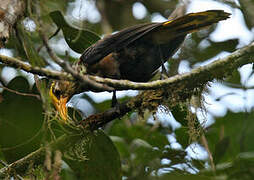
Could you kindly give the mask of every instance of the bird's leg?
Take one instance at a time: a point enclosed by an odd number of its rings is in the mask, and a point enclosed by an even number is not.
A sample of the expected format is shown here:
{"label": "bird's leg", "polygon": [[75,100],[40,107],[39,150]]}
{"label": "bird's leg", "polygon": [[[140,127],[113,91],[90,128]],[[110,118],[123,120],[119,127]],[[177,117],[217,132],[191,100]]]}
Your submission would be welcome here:
{"label": "bird's leg", "polygon": [[116,108],[116,111],[120,113],[120,109],[118,101],[116,97],[116,90],[114,90],[113,93],[111,106],[112,108]]}
{"label": "bird's leg", "polygon": [[165,79],[169,77],[169,75],[165,67],[163,61],[161,67],[162,65],[162,69],[160,79]]}
{"label": "bird's leg", "polygon": [[114,89],[112,97],[111,107],[114,107],[118,104],[116,96],[116,91]]}
{"label": "bird's leg", "polygon": [[169,77],[169,75],[164,65],[165,62],[163,61],[163,57],[160,46],[159,45],[159,50],[161,63],[162,71],[161,72],[160,79],[165,79]]}

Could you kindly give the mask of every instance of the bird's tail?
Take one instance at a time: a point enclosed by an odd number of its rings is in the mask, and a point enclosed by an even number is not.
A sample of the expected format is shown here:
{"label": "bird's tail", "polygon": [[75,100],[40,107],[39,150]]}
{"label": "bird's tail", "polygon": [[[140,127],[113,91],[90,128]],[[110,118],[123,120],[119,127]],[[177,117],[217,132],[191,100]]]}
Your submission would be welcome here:
{"label": "bird's tail", "polygon": [[212,24],[220,21],[229,18],[230,14],[221,10],[211,10],[202,12],[195,13],[191,13],[183,16],[171,21],[170,20],[164,23],[163,22],[163,26],[169,28],[173,30],[174,29],[179,32],[183,32],[188,33],[195,32]]}
{"label": "bird's tail", "polygon": [[170,39],[190,33],[198,31],[222,20],[229,18],[230,14],[221,10],[209,10],[207,11],[195,13],[190,13],[186,15],[180,17],[173,20],[169,20],[163,23],[162,24],[159,30],[160,32],[157,37],[155,37],[157,40],[162,41],[168,39]]}

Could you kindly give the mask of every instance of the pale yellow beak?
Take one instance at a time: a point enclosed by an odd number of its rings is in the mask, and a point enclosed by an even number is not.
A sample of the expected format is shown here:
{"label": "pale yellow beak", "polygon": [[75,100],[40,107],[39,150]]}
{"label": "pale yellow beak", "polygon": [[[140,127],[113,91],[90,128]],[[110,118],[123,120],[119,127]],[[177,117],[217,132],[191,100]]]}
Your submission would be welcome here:
{"label": "pale yellow beak", "polygon": [[65,121],[67,120],[67,109],[66,105],[68,100],[68,97],[60,97],[59,101],[57,98],[57,101],[53,100],[53,103],[56,109],[59,113],[61,118]]}
{"label": "pale yellow beak", "polygon": [[53,89],[54,83],[53,83],[50,88],[49,95],[53,104],[55,107],[61,118],[65,121],[67,121],[68,114],[66,105],[69,99],[69,96],[66,97],[66,94],[65,96],[61,95],[58,95],[58,97],[53,93]]}

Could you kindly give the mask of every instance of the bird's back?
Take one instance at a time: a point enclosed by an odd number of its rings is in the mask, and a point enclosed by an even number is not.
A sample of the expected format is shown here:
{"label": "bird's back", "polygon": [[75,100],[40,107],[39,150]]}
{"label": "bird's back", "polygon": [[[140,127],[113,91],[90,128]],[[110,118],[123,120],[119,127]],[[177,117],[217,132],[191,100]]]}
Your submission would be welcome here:
{"label": "bird's back", "polygon": [[229,14],[221,10],[212,10],[196,13],[191,13],[170,21],[171,20],[161,23],[156,23],[142,24],[127,28],[115,34],[106,37],[85,50],[80,59],[81,63],[85,64],[88,73],[110,78],[123,79],[139,82],[144,82],[149,80],[160,66],[172,56],[184,40],[185,36],[189,33],[195,32],[217,22],[228,18]]}

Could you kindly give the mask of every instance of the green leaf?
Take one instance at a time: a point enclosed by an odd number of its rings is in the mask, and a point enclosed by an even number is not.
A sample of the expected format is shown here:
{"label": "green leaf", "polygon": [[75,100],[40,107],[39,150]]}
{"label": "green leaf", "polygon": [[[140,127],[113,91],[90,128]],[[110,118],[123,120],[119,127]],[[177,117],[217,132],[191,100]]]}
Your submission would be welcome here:
{"label": "green leaf", "polygon": [[100,130],[92,132],[88,132],[83,139],[81,139],[69,149],[64,153],[64,159],[70,167],[75,173],[78,179],[101,180],[116,180],[121,179],[121,166],[119,154],[116,148],[108,136],[104,134],[104,132]]}
{"label": "green leaf", "polygon": [[124,138],[116,136],[110,136],[111,139],[115,145],[120,155],[121,159],[125,158],[129,158],[130,156],[129,148],[128,145],[124,139]]}
{"label": "green leaf", "polygon": [[[22,24],[18,24],[17,29],[18,27],[18,38],[20,38],[20,41],[24,51],[27,59],[31,65],[39,66],[43,66],[45,65],[45,61],[42,58],[38,53],[35,48],[36,43],[38,43],[38,38],[34,32],[29,32],[26,30],[25,30],[23,25]],[[34,40],[32,39],[35,38]],[[22,51],[21,52],[22,54]]]}
{"label": "green leaf", "polygon": [[174,106],[171,111],[175,119],[180,123],[181,123],[182,126],[186,127],[188,126],[188,122],[186,118],[187,118],[188,112],[189,111],[187,106],[183,104],[184,105],[179,104],[179,105]]}
{"label": "green leaf", "polygon": [[136,166],[140,166],[141,165],[146,166],[150,163],[153,162],[152,166],[155,162],[154,160],[156,159],[160,161],[159,159],[161,154],[161,151],[154,149],[153,148],[150,144],[143,140],[139,139],[134,139],[130,145],[130,152],[131,150],[132,154],[135,154],[134,158],[135,156],[134,162]]}
{"label": "green leaf", "polygon": [[176,130],[175,131],[177,142],[179,142],[182,146],[184,149],[188,147],[189,146],[191,142],[190,141],[190,137],[188,133],[188,129],[186,127],[182,127]]}
{"label": "green leaf", "polygon": [[60,11],[54,11],[50,13],[50,16],[51,18],[58,27],[59,28],[63,31],[64,37],[67,43],[72,50],[78,53],[83,53],[86,48],[87,48],[99,40],[100,40],[100,37],[94,33],[88,30],[80,30],[68,25]]}
{"label": "green leaf", "polygon": [[123,137],[127,143],[131,143],[134,139],[138,138],[143,140],[145,141],[154,147],[157,147],[161,149],[165,147],[164,146],[169,144],[169,143],[165,135],[158,131],[151,131],[151,127],[147,125],[148,126],[142,125],[134,125],[130,127],[126,127],[126,126],[124,123],[120,122],[115,122],[113,126],[110,130],[109,134],[115,136]]}
{"label": "green leaf", "polygon": [[[43,111],[41,102],[37,99],[35,97],[23,96],[4,90],[2,94],[4,100],[0,104],[0,143],[1,149],[5,158],[8,163],[15,161],[19,159],[40,147],[41,139],[41,130],[43,122]],[[23,77],[17,77],[9,83],[7,87],[20,92],[31,93],[27,80]]]}
{"label": "green leaf", "polygon": [[[253,131],[254,133],[254,113],[244,113],[242,112],[238,113],[234,113],[229,111],[224,117],[217,118],[215,124],[211,125],[208,132],[206,134],[209,146],[212,151],[214,157],[216,151],[216,155],[225,153],[223,156],[219,155],[220,163],[234,160],[235,158],[240,152],[253,151],[254,147],[254,141],[253,143],[254,136]],[[216,144],[219,145],[221,142],[225,149],[226,147],[226,151],[224,152],[215,147]],[[225,139],[223,138],[227,137],[226,139],[220,142],[220,139]]]}
{"label": "green leaf", "polygon": [[[254,176],[254,171],[253,173],[254,165],[254,156],[253,151],[249,152],[246,152],[236,155],[235,160],[222,163],[216,165],[216,173],[217,177],[223,177],[223,179],[238,180],[252,180]],[[211,176],[212,178],[214,175],[214,171],[203,171],[202,174]]]}
{"label": "green leaf", "polygon": [[234,70],[232,73],[232,75],[227,78],[226,81],[225,85],[229,86],[233,88],[237,86],[237,85],[241,85],[241,76],[238,70]]}
{"label": "green leaf", "polygon": [[45,18],[49,13],[53,11],[60,10],[64,12],[67,8],[68,7],[68,3],[70,3],[75,1],[73,0],[68,0],[68,2],[67,1],[59,0],[53,0],[55,1],[49,0],[42,0],[44,1],[39,1],[40,4],[39,4],[41,12],[41,15]]}
{"label": "green leaf", "polygon": [[229,137],[225,137],[217,143],[215,147],[214,158],[214,163],[217,164],[224,155],[226,152],[229,146],[230,142],[230,138]]}

